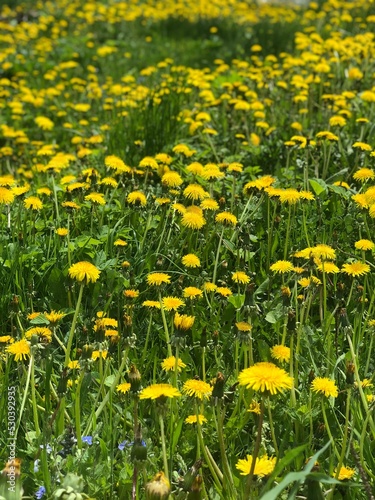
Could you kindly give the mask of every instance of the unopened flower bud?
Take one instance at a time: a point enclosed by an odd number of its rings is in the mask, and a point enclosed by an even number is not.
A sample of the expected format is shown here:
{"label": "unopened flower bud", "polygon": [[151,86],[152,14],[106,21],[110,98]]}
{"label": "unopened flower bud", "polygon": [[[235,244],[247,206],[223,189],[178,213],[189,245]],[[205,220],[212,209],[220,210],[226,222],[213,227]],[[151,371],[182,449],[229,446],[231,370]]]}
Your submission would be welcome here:
{"label": "unopened flower bud", "polygon": [[169,497],[170,491],[170,485],[169,481],[165,476],[163,472],[158,472],[160,473],[156,474],[152,481],[146,484],[146,489],[145,487],[146,495],[146,500],[165,500]]}

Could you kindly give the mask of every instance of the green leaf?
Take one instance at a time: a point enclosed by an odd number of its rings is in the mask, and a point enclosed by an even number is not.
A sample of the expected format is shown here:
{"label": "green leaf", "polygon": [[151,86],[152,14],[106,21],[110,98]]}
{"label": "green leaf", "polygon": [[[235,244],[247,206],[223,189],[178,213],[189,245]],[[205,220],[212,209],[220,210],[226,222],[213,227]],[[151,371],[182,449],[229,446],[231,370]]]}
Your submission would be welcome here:
{"label": "green leaf", "polygon": [[31,324],[36,325],[49,325],[50,323],[50,322],[43,314],[39,314],[38,316],[31,320],[30,321]]}
{"label": "green leaf", "polygon": [[232,304],[237,310],[241,308],[243,306],[245,299],[245,295],[243,294],[234,294],[228,297],[228,302]]}
{"label": "green leaf", "polygon": [[172,456],[175,452],[175,451],[179,438],[181,434],[182,426],[183,426],[184,418],[180,418],[173,432],[172,441]]}
{"label": "green leaf", "polygon": [[276,477],[292,462],[307,448],[307,444],[298,447],[290,450],[286,453],[282,459],[278,461],[274,470],[268,479],[264,489],[267,490],[273,483]]}
{"label": "green leaf", "polygon": [[327,192],[328,188],[326,183],[321,179],[309,179],[309,182],[313,190],[317,196],[320,196],[321,193],[326,192]]}
{"label": "green leaf", "polygon": [[280,496],[281,492],[292,483],[296,481],[301,484],[308,478],[311,471],[315,463],[320,455],[330,446],[330,442],[329,442],[311,458],[305,467],[303,471],[297,472],[292,472],[288,473],[282,481],[276,486],[271,490],[261,497],[264,500],[277,500]]}

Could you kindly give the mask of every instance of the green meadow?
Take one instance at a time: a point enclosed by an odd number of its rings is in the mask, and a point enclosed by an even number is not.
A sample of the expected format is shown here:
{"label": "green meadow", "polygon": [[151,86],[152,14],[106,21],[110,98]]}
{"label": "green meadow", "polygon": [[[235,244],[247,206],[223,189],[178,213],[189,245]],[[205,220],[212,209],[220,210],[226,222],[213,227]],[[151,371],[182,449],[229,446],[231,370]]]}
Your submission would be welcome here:
{"label": "green meadow", "polygon": [[49,500],[199,500],[374,499],[375,491],[374,337],[375,333],[375,34],[375,3],[363,0],[312,1],[305,5],[233,0],[83,0],[19,1],[0,6],[0,462],[0,500],[42,499]]}

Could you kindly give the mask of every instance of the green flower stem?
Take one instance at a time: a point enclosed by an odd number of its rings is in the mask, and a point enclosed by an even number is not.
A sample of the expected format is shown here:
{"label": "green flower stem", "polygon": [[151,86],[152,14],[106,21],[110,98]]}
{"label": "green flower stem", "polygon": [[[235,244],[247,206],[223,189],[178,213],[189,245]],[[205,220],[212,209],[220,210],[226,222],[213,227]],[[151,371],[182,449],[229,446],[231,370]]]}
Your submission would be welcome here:
{"label": "green flower stem", "polygon": [[169,332],[166,319],[165,314],[164,308],[162,302],[161,292],[159,292],[159,297],[160,307],[162,318],[164,329],[166,339],[167,347],[168,357],[172,357],[172,352],[171,348]]}
{"label": "green flower stem", "polygon": [[80,402],[81,388],[84,375],[84,372],[82,371],[79,378],[78,382],[76,386],[75,399],[75,425],[77,444],[78,448],[80,449],[82,448],[82,444],[81,421],[81,413]]}
{"label": "green flower stem", "polygon": [[335,441],[332,435],[328,421],[326,414],[324,401],[322,397],[321,401],[321,405],[322,411],[325,427],[331,443],[333,447],[334,451],[335,454],[338,460],[340,460],[340,455],[336,447]]}
{"label": "green flower stem", "polygon": [[74,335],[77,320],[79,312],[83,294],[84,283],[81,283],[80,287],[79,294],[73,319],[71,327],[69,334],[67,347],[66,349],[64,366],[67,367],[70,361],[70,354],[72,346]]}
{"label": "green flower stem", "polygon": [[[339,473],[344,461],[345,454],[347,445],[348,431],[349,425],[350,409],[351,389],[350,387],[347,391],[346,409],[345,418],[344,436],[343,437],[342,448],[336,474],[334,479],[338,479]],[[333,485],[333,491],[334,489],[335,485]],[[332,493],[332,498],[333,496],[333,492]]]}
{"label": "green flower stem", "polygon": [[[349,335],[347,335],[347,338],[349,345],[352,357],[352,360],[354,365],[354,369],[355,379],[357,383],[357,387],[360,394],[361,400],[367,415],[369,413],[369,409],[367,400],[365,394],[364,394],[361,382],[359,375],[357,361],[353,346],[351,339]],[[375,427],[373,419],[371,415],[370,414],[369,421],[370,426],[374,440],[375,438]]]}
{"label": "green flower stem", "polygon": [[33,355],[31,355],[30,358],[27,374],[26,382],[24,390],[23,398],[21,403],[21,407],[19,412],[19,416],[16,429],[15,428],[14,438],[14,442],[16,442],[19,428],[22,420],[22,417],[25,406],[29,388],[33,366]]}
{"label": "green flower stem", "polygon": [[88,435],[90,432],[93,425],[94,420],[97,420],[104,409],[113,392],[118,384],[127,361],[127,350],[125,350],[121,364],[117,373],[103,400],[98,408],[95,412],[95,414],[91,414],[90,420],[85,431],[84,435]]}
{"label": "green flower stem", "polygon": [[32,399],[33,415],[36,434],[36,437],[39,437],[40,433],[41,433],[39,425],[38,412],[36,400],[35,379],[35,354],[34,347],[32,347],[31,350],[31,356],[30,360],[31,372],[30,377],[31,375],[31,393]]}
{"label": "green flower stem", "polygon": [[262,430],[264,415],[264,400],[262,397],[260,405],[260,411],[258,423],[258,427],[256,440],[252,457],[252,461],[250,471],[247,480],[245,490],[244,500],[249,500],[253,497],[251,495],[252,491],[253,479],[256,461],[260,448],[261,442]]}
{"label": "green flower stem", "polygon": [[288,213],[287,225],[287,229],[285,238],[284,255],[284,260],[286,260],[288,252],[289,240],[290,235],[291,217],[292,206],[293,205],[289,204]]}
{"label": "green flower stem", "polygon": [[147,349],[148,347],[149,340],[152,323],[153,314],[151,311],[147,330],[146,335],[145,343],[144,346],[141,359],[140,366],[143,366],[145,360],[148,353]]}
{"label": "green flower stem", "polygon": [[167,479],[169,479],[169,470],[167,457],[166,446],[165,438],[164,423],[163,417],[161,413],[159,415],[159,421],[161,436],[162,451],[163,459],[164,473]]}
{"label": "green flower stem", "polygon": [[206,463],[210,471],[216,487],[217,491],[220,492],[222,491],[222,486],[221,481],[223,480],[223,476],[214,460],[209,451],[206,447],[204,443],[201,425],[199,419],[199,411],[197,403],[195,403],[195,407],[197,419],[197,423],[198,437],[201,449]]}
{"label": "green flower stem", "polygon": [[371,414],[369,412],[366,417],[362,425],[363,426],[360,438],[359,448],[361,464],[364,469],[365,469],[366,473],[372,477],[375,481],[375,476],[373,472],[369,471],[369,470],[366,464],[363,453],[364,444],[367,436],[367,428],[369,420]]}
{"label": "green flower stem", "polygon": [[369,368],[371,357],[373,344],[374,334],[371,335],[371,336],[369,348],[368,354],[365,367],[364,373],[365,375],[369,372]]}
{"label": "green flower stem", "polygon": [[206,352],[206,348],[204,347],[202,347],[202,379],[205,383],[206,381],[206,358],[205,360]]}
{"label": "green flower stem", "polygon": [[267,402],[269,422],[271,434],[272,439],[276,455],[280,454],[279,453],[278,447],[275,434],[273,421],[271,407],[271,401],[269,396]]}
{"label": "green flower stem", "polygon": [[216,279],[217,271],[220,253],[221,246],[224,232],[224,227],[223,227],[220,235],[219,242],[217,249],[217,251],[215,261],[213,274],[212,283],[214,283],[215,285]]}
{"label": "green flower stem", "polygon": [[222,399],[219,399],[217,407],[217,429],[221,458],[223,469],[224,476],[223,489],[231,498],[236,499],[235,488],[231,470],[226,452],[226,448],[224,440],[223,429],[224,420],[225,414],[225,409],[222,404]]}

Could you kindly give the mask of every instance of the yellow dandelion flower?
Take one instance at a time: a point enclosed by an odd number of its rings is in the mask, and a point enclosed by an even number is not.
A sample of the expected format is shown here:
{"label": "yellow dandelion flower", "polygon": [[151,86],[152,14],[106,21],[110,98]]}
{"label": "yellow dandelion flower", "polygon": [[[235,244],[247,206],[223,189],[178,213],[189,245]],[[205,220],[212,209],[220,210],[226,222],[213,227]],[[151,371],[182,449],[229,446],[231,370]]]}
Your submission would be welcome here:
{"label": "yellow dandelion flower", "polygon": [[108,357],[108,351],[106,350],[94,350],[92,353],[92,360],[94,360],[94,361],[100,358],[105,359]]}
{"label": "yellow dandelion flower", "polygon": [[260,407],[260,403],[256,401],[252,401],[250,404],[249,409],[246,411],[249,412],[254,413],[260,415],[261,411]]}
{"label": "yellow dandelion flower", "polygon": [[[174,371],[176,367],[176,360],[175,356],[170,356],[162,361],[161,366],[164,371]],[[182,362],[183,361],[179,358],[178,357],[177,364],[177,371],[179,372],[184,368],[186,367],[186,364]]]}
{"label": "yellow dandelion flower", "polygon": [[217,290],[217,285],[213,283],[209,282],[205,282],[203,286],[204,291],[209,292],[213,292]]}
{"label": "yellow dandelion flower", "polygon": [[296,204],[301,198],[301,193],[296,190],[297,189],[290,188],[288,189],[280,190],[279,195],[279,199],[281,203]]}
{"label": "yellow dandelion flower", "polygon": [[105,165],[109,168],[111,168],[117,171],[117,173],[127,173],[131,172],[131,168],[126,165],[125,164],[121,159],[114,155],[110,155],[105,158]]}
{"label": "yellow dandelion flower", "polygon": [[186,213],[186,207],[180,203],[173,203],[172,206],[173,210],[174,210],[180,214],[183,215]]}
{"label": "yellow dandelion flower", "polygon": [[88,201],[90,201],[95,204],[104,206],[106,202],[103,194],[95,192],[93,192],[88,195],[85,196],[85,200]]}
{"label": "yellow dandelion flower", "polygon": [[201,229],[206,223],[206,222],[203,216],[197,213],[192,212],[188,212],[186,211],[183,215],[181,222],[182,226],[187,227],[190,229]]}
{"label": "yellow dandelion flower", "polygon": [[313,391],[317,393],[322,394],[327,397],[332,397],[336,398],[338,394],[338,389],[336,385],[334,380],[324,377],[316,377],[313,381],[311,385]]}
{"label": "yellow dandelion flower", "polygon": [[192,299],[199,298],[203,296],[203,291],[196,287],[185,287],[183,291],[183,296],[186,298]]}
{"label": "yellow dandelion flower", "polygon": [[25,337],[29,340],[31,339],[33,335],[37,335],[41,339],[44,341],[50,342],[52,339],[52,331],[47,327],[35,327],[30,329],[25,332]]}
{"label": "yellow dandelion flower", "polygon": [[24,206],[28,209],[30,209],[38,211],[42,209],[43,208],[43,204],[41,200],[38,197],[32,196],[25,198],[24,202]]}
{"label": "yellow dandelion flower", "polygon": [[232,295],[232,291],[227,287],[218,287],[214,290],[218,293],[224,297],[228,297],[228,296]]}
{"label": "yellow dandelion flower", "polygon": [[154,170],[158,170],[158,164],[156,160],[154,158],[147,156],[148,157],[144,157],[139,163],[139,167],[142,168],[150,168]]}
{"label": "yellow dandelion flower", "polygon": [[182,257],[182,263],[184,266],[193,268],[198,267],[201,265],[200,260],[196,255],[192,254],[188,254]]}
{"label": "yellow dandelion flower", "polygon": [[126,241],[120,238],[119,238],[115,240],[114,245],[114,246],[123,247],[127,246],[129,244]]}
{"label": "yellow dandelion flower", "polygon": [[98,279],[100,275],[100,271],[97,267],[90,263],[86,261],[82,261],[72,265],[69,269],[68,273],[71,278],[75,279],[79,282],[84,282],[87,284],[90,282],[95,283]]}
{"label": "yellow dandelion flower", "polygon": [[215,221],[224,225],[230,226],[234,226],[237,225],[237,217],[233,214],[229,212],[225,211],[216,215],[215,220]]}
{"label": "yellow dandelion flower", "polygon": [[203,187],[198,184],[190,184],[184,189],[183,193],[184,197],[195,201],[196,200],[202,200],[205,198],[209,198],[209,192],[205,191]]}
{"label": "yellow dandelion flower", "polygon": [[[354,476],[355,472],[355,470],[351,468],[345,466],[341,466],[338,476],[337,475],[338,480],[349,480]],[[333,477],[336,477],[337,473],[337,468],[334,472]]]}
{"label": "yellow dandelion flower", "polygon": [[116,390],[119,392],[123,393],[121,394],[126,394],[130,389],[132,384],[125,382],[116,386]]}
{"label": "yellow dandelion flower", "polygon": [[[255,463],[254,471],[253,474],[259,477],[263,477],[268,475],[272,473],[275,467],[276,463],[276,457],[270,457],[269,459],[267,455],[263,455],[262,457],[257,457]],[[236,467],[240,472],[241,475],[249,475],[250,473],[253,457],[252,459],[252,455],[247,455],[246,459],[241,459],[236,463]]]}
{"label": "yellow dandelion flower", "polygon": [[164,297],[162,300],[162,305],[165,310],[170,311],[172,310],[175,311],[180,307],[185,305],[185,302],[180,299],[176,297]]}
{"label": "yellow dandelion flower", "polygon": [[317,263],[317,269],[322,272],[324,272],[328,274],[335,274],[339,272],[340,270],[333,262],[325,261],[321,261]]}
{"label": "yellow dandelion flower", "polygon": [[78,369],[80,368],[80,364],[78,360],[73,360],[69,362],[68,367],[69,369],[73,370]]}
{"label": "yellow dandelion flower", "polygon": [[57,228],[55,231],[56,234],[61,237],[64,237],[68,235],[69,231],[67,228]]}
{"label": "yellow dandelion flower", "polygon": [[20,341],[15,342],[10,345],[6,347],[6,352],[15,356],[15,361],[21,361],[26,360],[27,357],[30,356],[30,346],[29,342],[25,339],[21,339]]}
{"label": "yellow dandelion flower", "polygon": [[37,126],[43,130],[44,130],[48,131],[53,129],[54,128],[54,124],[53,121],[48,118],[44,116],[37,116],[34,120]]}
{"label": "yellow dandelion flower", "polygon": [[54,310],[53,310],[48,313],[46,312],[45,311],[44,315],[51,324],[55,324],[62,319],[65,315],[66,314],[62,312],[58,312]]}
{"label": "yellow dandelion flower", "polygon": [[293,271],[294,267],[292,263],[290,261],[280,260],[270,266],[270,270],[276,273],[286,273],[292,271]]}
{"label": "yellow dandelion flower", "polygon": [[357,141],[351,146],[355,149],[359,149],[363,151],[372,151],[372,147],[368,144],[360,141]]}
{"label": "yellow dandelion flower", "polygon": [[195,316],[184,315],[180,315],[177,311],[174,318],[174,325],[177,330],[181,330],[185,331],[191,329],[195,321]]}
{"label": "yellow dandelion flower", "polygon": [[155,308],[160,309],[160,302],[158,301],[147,300],[142,303],[143,306],[151,308]]}
{"label": "yellow dandelion flower", "polygon": [[133,205],[137,205],[144,206],[147,204],[147,200],[145,194],[140,191],[134,191],[130,193],[129,193],[127,197],[127,202]]}
{"label": "yellow dandelion flower", "polygon": [[161,398],[169,398],[180,397],[181,393],[176,388],[169,384],[153,384],[143,389],[138,396],[141,400],[145,399],[149,399],[154,400]]}
{"label": "yellow dandelion flower", "polygon": [[123,294],[126,298],[130,298],[133,299],[138,297],[139,295],[139,291],[137,290],[131,289],[127,289],[129,290],[124,290]]}
{"label": "yellow dandelion flower", "polygon": [[238,379],[240,384],[256,391],[267,392],[273,395],[283,392],[286,389],[291,389],[293,385],[293,378],[289,376],[286,371],[269,362],[259,362],[241,372],[240,373]]}
{"label": "yellow dandelion flower", "polygon": [[343,265],[341,271],[353,277],[360,276],[366,274],[371,271],[370,270],[370,266],[368,264],[358,261],[356,261],[351,263],[347,263]]}
{"label": "yellow dandelion flower", "polygon": [[237,272],[232,273],[232,280],[237,283],[244,284],[246,284],[250,282],[250,278],[245,272],[239,271],[235,271]]}
{"label": "yellow dandelion flower", "polygon": [[182,178],[181,177],[177,172],[171,171],[166,173],[162,176],[161,183],[169,187],[176,187],[180,186],[183,182]]}
{"label": "yellow dandelion flower", "polygon": [[201,425],[206,422],[207,422],[207,420],[205,416],[201,414],[197,415],[190,415],[185,419],[185,423],[189,424],[193,424],[197,423],[198,420],[200,425]]}
{"label": "yellow dandelion flower", "polygon": [[214,199],[210,198],[205,198],[200,204],[200,208],[201,206],[202,210],[218,210],[219,208],[219,204]]}
{"label": "yellow dandelion flower", "polygon": [[248,323],[243,321],[239,322],[235,322],[237,323],[235,324],[238,330],[244,332],[248,332],[252,330],[252,326]]}
{"label": "yellow dandelion flower", "polygon": [[358,180],[361,182],[365,182],[371,179],[374,179],[375,177],[375,173],[372,169],[368,168],[362,168],[353,174],[353,179]]}
{"label": "yellow dandelion flower", "polygon": [[0,205],[7,205],[13,202],[15,197],[15,194],[10,190],[4,187],[0,187]]}
{"label": "yellow dandelion flower", "polygon": [[192,397],[195,397],[201,400],[206,399],[210,397],[212,393],[212,387],[207,383],[198,379],[191,379],[186,381],[183,387],[182,392]]}
{"label": "yellow dandelion flower", "polygon": [[68,201],[64,202],[63,201],[62,205],[65,209],[66,208],[73,210],[79,210],[80,208],[80,207],[77,203]]}
{"label": "yellow dandelion flower", "polygon": [[167,273],[162,273],[154,272],[147,275],[147,281],[148,285],[155,286],[160,286],[163,284],[169,284],[170,282],[170,277]]}
{"label": "yellow dandelion flower", "polygon": [[286,346],[282,345],[276,345],[271,348],[271,357],[281,362],[289,362],[290,358],[290,348]]}
{"label": "yellow dandelion flower", "polygon": [[355,247],[356,249],[365,251],[372,250],[374,249],[375,245],[371,240],[363,239],[356,241],[355,243]]}

